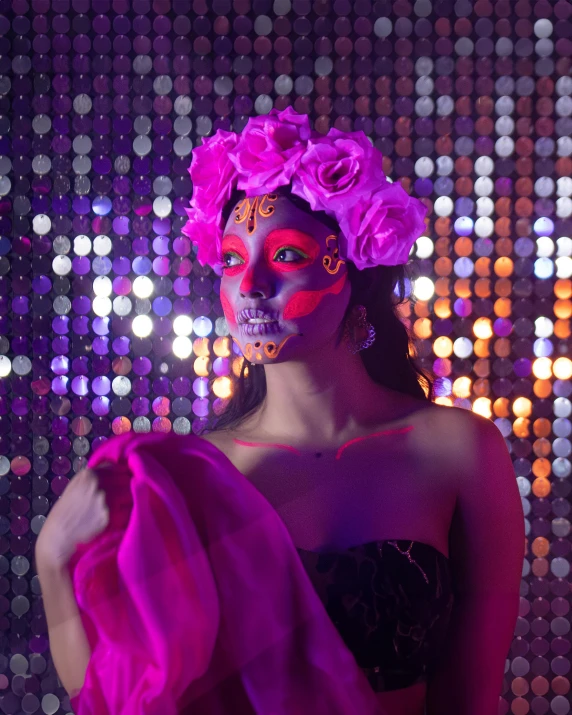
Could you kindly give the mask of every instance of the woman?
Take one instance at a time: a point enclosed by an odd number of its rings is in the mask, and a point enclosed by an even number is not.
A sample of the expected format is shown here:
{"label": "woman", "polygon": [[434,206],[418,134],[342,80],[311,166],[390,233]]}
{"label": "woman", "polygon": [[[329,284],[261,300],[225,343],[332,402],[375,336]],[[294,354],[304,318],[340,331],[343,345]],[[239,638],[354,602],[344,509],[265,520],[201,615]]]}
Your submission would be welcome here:
{"label": "woman", "polygon": [[[233,396],[212,433],[202,436],[227,456],[278,511],[333,622],[365,673],[384,710],[394,715],[493,715],[497,710],[505,660],[514,632],[523,552],[522,511],[511,462],[503,438],[492,423],[470,412],[438,406],[430,401],[429,381],[416,370],[408,354],[408,335],[394,312],[393,289],[397,279],[403,289],[403,265],[422,228],[425,208],[383,177],[378,155],[361,132],[349,136],[332,129],[327,139],[310,134],[307,119],[290,110],[251,120],[240,137],[223,131],[195,151],[191,168],[194,190],[186,233],[199,244],[199,260],[222,272],[220,298],[232,338],[245,358]],[[49,567],[47,536],[36,550],[48,623],[72,619],[73,603],[60,571]],[[106,524],[98,525],[93,491],[73,534],[94,536]],[[77,672],[68,679],[81,684],[88,648],[70,658],[62,646],[59,661]],[[59,514],[73,514],[71,484],[66,506],[60,499]],[[77,642],[86,641],[75,619]],[[51,535],[59,533],[56,515],[51,524]]]}
{"label": "woman", "polygon": [[[387,711],[399,715],[496,714],[505,664],[516,623],[524,546],[523,513],[510,458],[498,428],[477,414],[431,403],[429,382],[409,358],[407,330],[395,314],[394,287],[404,291],[404,264],[408,257],[417,206],[408,204],[400,228],[410,236],[395,236],[396,212],[385,212],[386,245],[350,244],[350,225],[342,208],[352,201],[351,192],[339,198],[316,190],[316,173],[301,159],[308,173],[305,184],[294,170],[292,185],[284,184],[270,192],[236,189],[224,206],[222,236],[216,257],[222,258],[221,301],[232,339],[246,358],[229,404],[211,433],[203,436],[225,453],[279,512],[327,609]],[[257,151],[265,170],[273,166],[272,132],[248,135],[248,127],[244,128],[242,146],[226,148],[233,165],[247,177]],[[201,163],[197,159],[191,170],[200,204]],[[341,157],[320,155],[322,176]],[[293,122],[304,121],[290,109],[277,115]]]}

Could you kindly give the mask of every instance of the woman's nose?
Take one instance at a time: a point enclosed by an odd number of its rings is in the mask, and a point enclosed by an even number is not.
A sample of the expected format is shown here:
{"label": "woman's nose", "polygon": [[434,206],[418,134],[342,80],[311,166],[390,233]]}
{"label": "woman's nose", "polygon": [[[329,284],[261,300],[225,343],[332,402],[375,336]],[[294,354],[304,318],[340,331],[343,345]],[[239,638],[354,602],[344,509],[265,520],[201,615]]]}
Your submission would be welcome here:
{"label": "woman's nose", "polygon": [[244,274],[240,286],[240,292],[242,297],[247,297],[256,296],[265,298],[269,298],[274,290],[273,286],[272,277],[269,270],[262,265],[262,261],[249,265]]}

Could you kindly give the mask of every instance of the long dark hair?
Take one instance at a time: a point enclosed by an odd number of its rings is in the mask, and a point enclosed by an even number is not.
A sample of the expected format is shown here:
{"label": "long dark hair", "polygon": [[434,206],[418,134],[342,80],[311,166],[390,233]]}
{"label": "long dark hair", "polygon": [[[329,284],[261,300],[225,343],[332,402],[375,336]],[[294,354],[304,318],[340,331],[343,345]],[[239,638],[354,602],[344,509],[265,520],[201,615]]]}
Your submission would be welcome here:
{"label": "long dark hair", "polygon": [[[349,303],[340,326],[341,331],[346,319],[354,306],[360,304],[366,306],[367,320],[376,330],[376,339],[372,345],[359,353],[370,377],[376,382],[391,389],[429,401],[433,400],[433,381],[415,362],[413,337],[397,314],[398,306],[407,299],[407,289],[408,275],[406,266],[380,266],[358,270],[353,262],[347,261],[347,267],[351,290]],[[263,365],[250,365],[244,358],[239,376],[233,383],[233,393],[211,431],[235,428],[260,407],[266,395],[266,379]],[[297,207],[326,224],[331,229],[339,233],[339,227],[336,221],[323,212],[313,212],[306,201],[290,192],[290,187],[280,187],[277,191],[286,195]],[[222,213],[225,226],[232,209],[244,195],[244,191],[235,190]],[[217,378],[213,375],[210,382]]]}

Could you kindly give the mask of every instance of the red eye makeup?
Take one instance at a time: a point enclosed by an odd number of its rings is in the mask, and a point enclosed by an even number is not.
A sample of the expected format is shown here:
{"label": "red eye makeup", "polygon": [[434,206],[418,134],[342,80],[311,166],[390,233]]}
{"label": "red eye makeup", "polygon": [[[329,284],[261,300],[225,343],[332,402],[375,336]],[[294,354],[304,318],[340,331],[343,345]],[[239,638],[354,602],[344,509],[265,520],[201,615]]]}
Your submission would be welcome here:
{"label": "red eye makeup", "polygon": [[[298,270],[312,264],[320,254],[321,249],[319,244],[314,238],[303,232],[295,229],[281,229],[272,230],[266,238],[264,246],[264,254],[267,264],[278,272],[288,272]],[[248,252],[241,238],[233,234],[229,234],[223,238],[221,251],[223,256],[227,253],[235,254],[243,262],[236,265],[224,267],[224,271],[227,276],[234,276],[244,271],[248,263]],[[295,260],[280,260],[279,256],[281,251],[292,251],[299,254],[299,258]]]}
{"label": "red eye makeup", "polygon": [[[285,272],[297,270],[312,264],[320,253],[320,246],[316,240],[307,234],[298,230],[292,229],[274,229],[268,236],[265,243],[265,255],[267,263],[273,266],[274,269],[281,272]],[[293,261],[281,261],[276,259],[281,249],[297,251],[301,251],[300,259]]]}
{"label": "red eye makeup", "polygon": [[229,253],[236,254],[243,262],[243,263],[231,266],[225,266],[224,269],[225,274],[229,276],[233,276],[241,273],[248,261],[248,253],[242,239],[232,233],[222,238],[221,251],[224,258],[224,253]]}

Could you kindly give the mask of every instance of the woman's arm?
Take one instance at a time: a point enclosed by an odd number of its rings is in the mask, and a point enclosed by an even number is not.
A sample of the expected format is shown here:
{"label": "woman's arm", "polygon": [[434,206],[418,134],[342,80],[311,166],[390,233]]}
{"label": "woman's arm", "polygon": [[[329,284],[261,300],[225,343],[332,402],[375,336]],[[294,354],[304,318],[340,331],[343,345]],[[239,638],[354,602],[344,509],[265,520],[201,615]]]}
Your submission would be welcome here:
{"label": "woman's arm", "polygon": [[457,503],[449,536],[451,565],[457,594],[446,645],[434,675],[428,683],[426,715],[497,715],[506,660],[514,635],[519,605],[519,592],[525,548],[524,516],[513,465],[502,435],[495,424],[470,412],[459,427],[465,431],[464,449],[477,450],[474,454],[466,454],[465,464],[473,463],[472,457],[477,456],[477,467],[469,468],[460,475]]}
{"label": "woman's arm", "polygon": [[36,565],[39,578],[48,628],[50,649],[56,670],[63,686],[70,697],[74,697],[83,686],[91,652],[87,636],[81,620],[68,567],[54,564],[50,557],[43,556],[40,545],[36,550]]}

